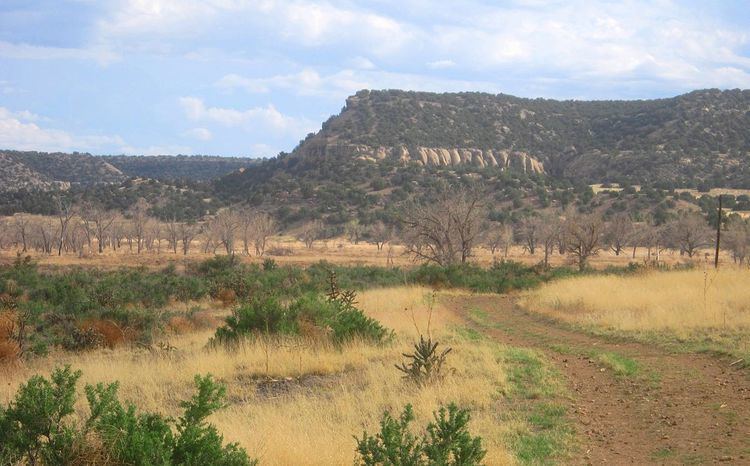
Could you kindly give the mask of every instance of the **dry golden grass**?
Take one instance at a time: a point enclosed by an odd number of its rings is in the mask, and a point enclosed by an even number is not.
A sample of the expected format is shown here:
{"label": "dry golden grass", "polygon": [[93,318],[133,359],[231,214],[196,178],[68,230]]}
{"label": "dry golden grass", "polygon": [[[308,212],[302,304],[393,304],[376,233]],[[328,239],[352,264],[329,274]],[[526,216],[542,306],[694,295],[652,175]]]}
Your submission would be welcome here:
{"label": "dry golden grass", "polygon": [[608,327],[620,330],[670,330],[679,333],[704,328],[717,328],[739,330],[750,328],[750,270],[727,267],[716,271],[711,268],[669,272],[655,271],[632,276],[587,276],[568,279],[550,283],[524,296],[521,302],[526,308],[572,322]]}
{"label": "dry golden grass", "polygon": [[[306,248],[302,242],[287,236],[277,236],[269,239],[268,250],[279,248],[289,250],[292,254],[281,256],[244,256],[237,250],[237,257],[243,262],[260,264],[268,257],[280,264],[285,264],[306,266],[323,260],[340,265],[362,265],[411,267],[417,265],[409,256],[405,255],[403,245],[394,245],[389,260],[388,245],[379,251],[374,244],[361,242],[355,245],[342,238],[316,242],[311,249]],[[146,267],[152,269],[159,269],[174,263],[179,270],[185,268],[188,263],[203,261],[214,257],[213,253],[203,253],[200,245],[196,242],[187,256],[163,249],[159,252],[147,251],[141,254],[137,254],[124,248],[115,253],[108,249],[102,254],[91,253],[81,257],[77,254],[49,255],[32,252],[26,253],[43,266],[88,266],[103,269],[117,269],[123,267]],[[481,247],[475,248],[471,261],[483,266],[489,266],[496,260],[511,260],[530,265],[537,264],[543,259],[541,252],[531,255],[520,246],[513,246],[506,257],[501,250],[493,254],[487,249]],[[625,266],[631,262],[643,263],[648,253],[644,247],[636,250],[636,257],[632,257],[632,251],[617,256],[609,251],[602,251],[590,261],[591,268],[600,269],[610,266]],[[687,262],[687,258],[671,252],[661,256],[660,260],[668,264]],[[16,258],[17,250],[0,250],[0,264],[11,264]],[[571,265],[568,256],[553,253],[549,259],[552,266]],[[711,251],[703,251],[691,261],[698,262],[703,261],[706,253]],[[731,262],[731,258],[722,253],[722,261]]]}
{"label": "dry golden grass", "polygon": [[[430,291],[424,288],[406,287],[364,292],[359,297],[360,306],[369,314],[395,329],[397,335],[394,343],[382,347],[358,342],[339,348],[300,338],[277,338],[246,343],[235,349],[206,349],[205,345],[213,332],[208,330],[176,336],[170,342],[177,350],[152,352],[121,347],[80,354],[60,353],[0,372],[0,404],[11,400],[19,386],[33,374],[48,374],[58,365],[69,364],[83,372],[82,383],[119,381],[121,398],[134,402],[142,409],[175,415],[179,412],[178,403],[191,395],[193,375],[210,373],[227,384],[229,407],[211,418],[228,441],[237,441],[264,464],[275,465],[303,464],[310,465],[352,464],[355,458],[354,436],[360,436],[364,429],[374,433],[384,410],[400,411],[407,402],[413,405],[417,419],[415,426],[424,426],[438,406],[452,401],[472,409],[471,431],[483,437],[487,464],[508,464],[514,461],[502,439],[518,427],[515,421],[500,420],[499,395],[508,388],[502,354],[492,342],[464,340],[452,331],[452,325],[459,319],[433,300]],[[401,353],[409,350],[415,335],[414,320],[421,331],[426,331],[430,305],[433,311],[429,330],[441,343],[454,347],[447,364],[455,370],[441,383],[419,390],[403,382],[394,364],[403,360]],[[84,409],[84,401],[79,399],[79,409]]]}

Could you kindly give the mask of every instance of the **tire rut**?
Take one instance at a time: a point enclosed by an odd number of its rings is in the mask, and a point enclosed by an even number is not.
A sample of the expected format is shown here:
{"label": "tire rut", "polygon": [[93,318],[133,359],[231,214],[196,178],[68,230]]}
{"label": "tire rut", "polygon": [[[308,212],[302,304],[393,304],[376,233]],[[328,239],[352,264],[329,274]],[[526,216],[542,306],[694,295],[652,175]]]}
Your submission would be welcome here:
{"label": "tire rut", "polygon": [[[621,343],[563,328],[544,318],[525,312],[518,307],[513,296],[474,295],[469,297],[449,296],[445,298],[446,304],[463,316],[470,325],[501,343],[538,349],[545,353],[567,380],[571,398],[569,412],[574,421],[579,450],[571,462],[575,464],[702,464],[713,463],[750,464],[750,380],[746,371],[730,367],[727,361],[709,355],[672,353],[654,346],[637,343]],[[618,376],[587,355],[592,351],[614,352],[637,361],[643,373],[634,377]],[[486,313],[487,319],[479,324],[471,318],[471,312],[477,309]]]}

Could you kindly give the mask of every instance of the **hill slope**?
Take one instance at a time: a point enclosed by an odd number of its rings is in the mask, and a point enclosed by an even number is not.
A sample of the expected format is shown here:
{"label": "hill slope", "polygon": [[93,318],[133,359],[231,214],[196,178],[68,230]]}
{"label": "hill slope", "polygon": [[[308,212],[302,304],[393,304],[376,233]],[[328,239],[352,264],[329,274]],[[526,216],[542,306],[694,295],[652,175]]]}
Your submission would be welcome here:
{"label": "hill slope", "polygon": [[41,152],[0,150],[0,191],[68,189],[71,185],[90,186],[104,184],[118,184],[130,178],[144,178],[160,180],[178,180],[207,181],[258,164],[261,160],[248,158],[203,156],[97,156],[79,153],[47,153]]}
{"label": "hill slope", "polygon": [[661,181],[692,187],[702,183],[750,188],[750,91],[703,90],[667,99],[628,101],[561,101],[476,93],[437,93],[364,90],[349,98],[342,112],[324,123],[320,132],[307,138],[293,153],[303,157],[346,155],[369,160],[395,158],[424,165],[452,166],[466,164],[481,168],[494,165],[590,182],[627,182],[645,184]]}

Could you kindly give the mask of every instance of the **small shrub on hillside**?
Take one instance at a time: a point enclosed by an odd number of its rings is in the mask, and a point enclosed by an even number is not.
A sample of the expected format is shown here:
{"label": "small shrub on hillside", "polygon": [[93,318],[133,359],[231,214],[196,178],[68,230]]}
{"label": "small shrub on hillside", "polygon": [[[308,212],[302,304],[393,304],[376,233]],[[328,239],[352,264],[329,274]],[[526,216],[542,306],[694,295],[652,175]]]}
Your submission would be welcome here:
{"label": "small shrub on hillside", "polygon": [[84,456],[105,458],[114,464],[153,465],[195,465],[247,466],[256,464],[247,457],[246,452],[235,444],[222,445],[223,439],[214,426],[204,421],[208,416],[224,406],[225,387],[216,383],[210,376],[195,378],[197,392],[192,399],[181,403],[183,414],[177,421],[152,413],[137,413],[134,404],[122,405],[117,396],[118,384],[85,386],[90,413],[82,424],[71,420],[80,371],[73,372],[68,367],[54,371],[50,381],[40,376],[34,376],[20,388],[14,401],[6,407],[0,406],[0,464],[26,463],[50,465],[75,464]]}
{"label": "small shrub on hillside", "polygon": [[308,327],[313,326],[321,330],[316,334],[328,334],[335,342],[340,343],[356,338],[377,342],[383,341],[391,333],[375,320],[367,316],[359,309],[339,302],[326,300],[314,295],[306,295],[285,306],[275,297],[265,297],[253,298],[249,302],[234,309],[231,315],[225,321],[225,325],[217,329],[214,340],[219,343],[231,343],[254,334],[288,334],[298,335],[304,330],[308,334],[312,333]]}
{"label": "small shrub on hillside", "polygon": [[359,463],[366,466],[385,465],[412,465],[417,466],[428,465],[463,466],[479,465],[486,454],[480,437],[472,437],[468,430],[470,415],[469,410],[461,409],[451,403],[447,408],[441,407],[434,415],[434,421],[430,422],[426,428],[426,433],[419,438],[410,431],[409,424],[415,419],[411,405],[407,405],[398,419],[394,419],[388,412],[384,413],[380,426],[380,432],[373,437],[364,432],[361,439],[357,438],[357,452],[359,456]]}

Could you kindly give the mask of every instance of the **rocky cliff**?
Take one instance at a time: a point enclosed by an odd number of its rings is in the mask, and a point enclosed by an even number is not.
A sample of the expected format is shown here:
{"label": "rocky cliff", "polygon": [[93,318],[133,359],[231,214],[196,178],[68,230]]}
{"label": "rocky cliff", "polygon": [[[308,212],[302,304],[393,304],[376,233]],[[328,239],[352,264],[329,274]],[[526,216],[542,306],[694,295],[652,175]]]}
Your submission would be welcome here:
{"label": "rocky cliff", "polygon": [[492,167],[515,170],[527,173],[544,173],[544,165],[539,161],[525,152],[493,149],[428,147],[417,146],[410,148],[404,146],[390,147],[382,146],[374,147],[362,144],[324,143],[310,143],[303,146],[303,150],[299,151],[298,155],[315,157],[328,156],[335,157],[350,156],[360,160],[365,160],[375,162],[389,158],[398,160],[405,163],[414,162],[421,166],[444,167],[467,165],[479,168]]}

